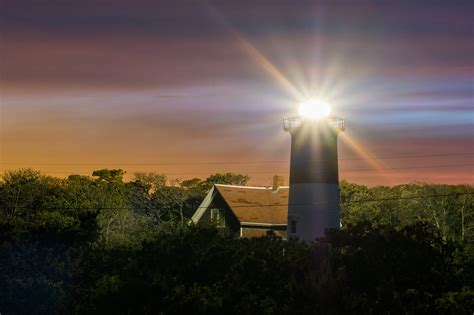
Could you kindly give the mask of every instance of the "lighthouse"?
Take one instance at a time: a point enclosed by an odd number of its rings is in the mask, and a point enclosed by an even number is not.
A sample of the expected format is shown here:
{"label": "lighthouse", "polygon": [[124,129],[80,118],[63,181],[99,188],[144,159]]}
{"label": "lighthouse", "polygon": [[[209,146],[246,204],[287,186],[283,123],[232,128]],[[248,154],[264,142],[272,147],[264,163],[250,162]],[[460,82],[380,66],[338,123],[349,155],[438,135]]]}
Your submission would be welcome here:
{"label": "lighthouse", "polygon": [[344,119],[330,116],[330,107],[322,101],[310,100],[300,105],[299,115],[284,118],[284,130],[291,135],[291,149],[290,176],[288,208],[288,221],[287,230],[289,238],[296,238],[306,241],[312,241],[324,235],[327,228],[340,228],[340,220],[338,164],[337,137],[339,133],[345,130]]}

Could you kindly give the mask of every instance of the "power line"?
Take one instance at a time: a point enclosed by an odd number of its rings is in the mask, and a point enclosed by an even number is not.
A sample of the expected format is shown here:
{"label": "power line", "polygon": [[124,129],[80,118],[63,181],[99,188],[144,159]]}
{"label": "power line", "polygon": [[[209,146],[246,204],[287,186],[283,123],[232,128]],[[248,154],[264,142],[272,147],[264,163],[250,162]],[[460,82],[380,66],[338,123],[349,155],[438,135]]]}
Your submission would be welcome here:
{"label": "power line", "polygon": [[[111,165],[116,166],[170,166],[179,165],[183,166],[188,165],[234,165],[257,164],[268,164],[289,163],[289,160],[274,160],[272,161],[242,161],[220,162],[173,162],[151,163],[26,163],[4,162],[0,162],[0,165],[18,165],[47,166],[103,166]],[[338,160],[354,161],[359,160],[388,160],[393,159],[416,158],[435,157],[458,156],[474,155],[473,151],[468,153],[439,154],[421,155],[407,155],[366,158],[339,158]],[[315,160],[312,162],[317,163],[331,162],[333,161],[321,160]]]}
{"label": "power line", "polygon": [[371,199],[351,200],[345,201],[341,203],[349,203],[366,202],[385,201],[402,200],[419,199],[435,197],[444,197],[455,196],[470,195],[474,195],[474,192],[469,193],[462,193],[442,194],[418,196],[409,196],[393,198],[389,198]]}
{"label": "power line", "polygon": [[365,169],[354,169],[352,170],[348,169],[346,170],[342,169],[341,171],[348,171],[353,172],[357,171],[376,170],[394,170],[413,169],[433,168],[456,167],[473,167],[474,165],[474,164],[462,164],[458,165],[447,165],[427,166],[423,166],[407,167],[393,168],[387,167],[389,168]]}
{"label": "power line", "polygon": [[[415,199],[420,199],[436,197],[462,196],[463,195],[474,195],[474,191],[469,193],[459,193],[443,194],[423,195],[399,197],[388,198],[372,199],[364,199],[348,200],[340,203],[361,203],[365,202],[388,201],[400,200]],[[317,202],[309,204],[308,203],[302,204],[282,204],[274,205],[276,204],[260,205],[251,205],[231,206],[234,207],[244,208],[242,207],[251,207],[253,208],[262,206],[266,207],[285,206],[304,206],[320,204],[327,204],[330,202]],[[197,208],[203,208],[202,206]]]}
{"label": "power line", "polygon": [[[442,197],[460,196],[467,195],[474,195],[474,192],[470,192],[466,193],[459,193],[443,194],[421,195],[417,195],[401,197],[384,198],[376,199],[362,199],[348,200],[340,203],[343,203],[341,204],[354,203],[375,202],[380,201],[392,201],[399,200],[418,199],[422,199]],[[327,204],[330,202],[314,202],[316,203],[288,204],[290,203],[282,204],[267,204],[245,205],[235,205],[230,208],[244,208],[267,207],[297,206],[308,206],[320,204]],[[45,208],[45,210],[95,210],[99,211],[104,210],[131,210],[133,207],[82,207],[78,208],[70,207],[52,207],[50,208]],[[30,207],[17,207],[17,209],[22,209],[35,210]],[[196,209],[204,208],[206,207],[201,206]]]}
{"label": "power line", "polygon": [[[474,167],[474,164],[459,164],[455,165],[441,165],[423,166],[401,167],[374,168],[350,169],[341,169],[340,172],[350,172],[369,171],[392,170],[420,169],[439,168],[462,167]],[[209,175],[214,172],[180,172],[176,173],[170,172],[159,172],[160,174],[171,175]],[[91,173],[81,172],[53,171],[44,171],[44,173],[60,174],[83,175],[88,175]],[[253,174],[275,174],[288,173],[289,171],[288,169],[283,171],[249,171],[248,173]],[[131,172],[137,172],[141,170],[131,170]],[[237,171],[243,173],[247,173],[243,171]],[[8,169],[4,169],[3,171],[8,171]],[[227,172],[226,170],[221,172]],[[219,170],[215,172],[220,172]]]}

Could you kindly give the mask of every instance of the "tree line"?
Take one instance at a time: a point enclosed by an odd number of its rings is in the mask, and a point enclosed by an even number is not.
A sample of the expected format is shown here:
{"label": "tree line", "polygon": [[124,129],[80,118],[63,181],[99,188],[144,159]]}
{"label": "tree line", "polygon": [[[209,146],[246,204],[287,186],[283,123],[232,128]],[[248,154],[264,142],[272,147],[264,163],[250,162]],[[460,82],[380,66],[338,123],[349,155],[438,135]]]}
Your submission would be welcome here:
{"label": "tree line", "polygon": [[66,178],[49,177],[30,169],[4,172],[0,182],[0,310],[3,314],[106,313],[129,314],[223,314],[325,314],[360,313],[369,314],[408,313],[419,314],[448,313],[471,314],[474,309],[474,187],[467,185],[435,185],[418,183],[388,187],[368,187],[341,181],[341,231],[329,230],[325,237],[310,244],[296,241],[285,241],[271,235],[256,239],[241,239],[215,226],[199,227],[188,224],[190,218],[214,183],[244,185],[250,180],[246,175],[228,173],[211,175],[207,179],[169,180],[160,173],[137,173],[128,183],[123,180],[124,170],[97,170],[90,176],[73,175]]}

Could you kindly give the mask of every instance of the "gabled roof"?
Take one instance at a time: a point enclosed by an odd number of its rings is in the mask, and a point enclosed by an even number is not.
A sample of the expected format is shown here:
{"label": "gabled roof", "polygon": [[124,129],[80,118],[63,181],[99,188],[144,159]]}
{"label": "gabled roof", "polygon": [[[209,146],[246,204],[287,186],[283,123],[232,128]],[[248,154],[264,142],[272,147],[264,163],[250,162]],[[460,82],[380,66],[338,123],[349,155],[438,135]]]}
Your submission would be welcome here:
{"label": "gabled roof", "polygon": [[222,185],[216,184],[211,190],[192,218],[193,222],[197,223],[216,196],[220,195],[235,215],[242,225],[286,225],[288,213],[288,186],[282,186],[276,191],[269,187],[234,186],[230,185]]}

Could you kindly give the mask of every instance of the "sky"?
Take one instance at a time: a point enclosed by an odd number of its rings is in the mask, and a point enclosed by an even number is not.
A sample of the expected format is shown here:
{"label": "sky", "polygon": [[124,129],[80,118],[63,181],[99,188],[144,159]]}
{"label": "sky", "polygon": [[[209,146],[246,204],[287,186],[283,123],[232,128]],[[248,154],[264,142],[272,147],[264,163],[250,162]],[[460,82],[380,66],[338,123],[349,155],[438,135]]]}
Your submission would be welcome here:
{"label": "sky", "polygon": [[31,167],[55,176],[67,176],[72,173],[88,174],[99,168],[124,168],[130,176],[136,171],[153,171],[167,174],[171,178],[205,178],[211,173],[227,171],[248,174],[255,185],[270,184],[273,174],[288,176],[291,137],[282,130],[282,117],[296,114],[298,103],[310,98],[321,98],[332,104],[332,114],[346,119],[346,131],[339,137],[340,179],[367,185],[391,185],[414,182],[474,184],[474,104],[473,99],[474,42],[473,1],[304,1],[223,1],[185,0],[181,1],[103,0],[0,0],[0,171]]}

